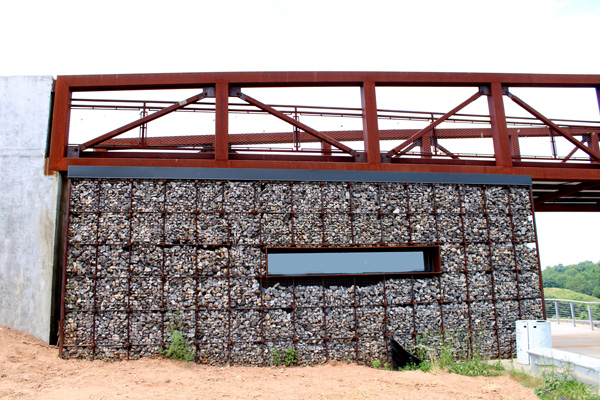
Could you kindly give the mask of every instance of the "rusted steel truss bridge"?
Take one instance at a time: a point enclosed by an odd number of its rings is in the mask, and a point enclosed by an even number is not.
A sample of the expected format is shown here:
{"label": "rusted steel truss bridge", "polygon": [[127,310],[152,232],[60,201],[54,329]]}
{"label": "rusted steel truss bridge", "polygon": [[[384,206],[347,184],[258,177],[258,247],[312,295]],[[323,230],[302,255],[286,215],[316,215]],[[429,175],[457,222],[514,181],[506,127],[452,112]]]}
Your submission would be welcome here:
{"label": "rusted steel truss bridge", "polygon": [[[599,132],[600,75],[566,75],[380,72],[239,72],[235,73],[200,73],[58,76],[55,82],[52,120],[47,172],[67,171],[69,166],[118,166],[287,169],[530,175],[533,182],[535,211],[600,211],[600,163]],[[591,117],[582,118],[576,111],[589,106],[590,98],[593,104]],[[437,109],[419,109],[420,105],[429,103]],[[570,117],[568,110],[575,110],[576,117]]]}

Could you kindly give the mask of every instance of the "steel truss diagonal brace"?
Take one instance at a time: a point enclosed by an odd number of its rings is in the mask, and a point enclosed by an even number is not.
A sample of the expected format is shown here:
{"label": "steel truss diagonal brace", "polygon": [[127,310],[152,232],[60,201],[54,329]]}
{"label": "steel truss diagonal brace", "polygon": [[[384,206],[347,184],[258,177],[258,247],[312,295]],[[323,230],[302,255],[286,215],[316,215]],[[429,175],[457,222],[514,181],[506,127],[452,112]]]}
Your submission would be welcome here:
{"label": "steel truss diagonal brace", "polygon": [[451,152],[443,146],[436,142],[435,147],[436,147],[443,152],[448,155],[453,159],[459,159],[459,157],[453,153]]}
{"label": "steel truss diagonal brace", "polygon": [[399,153],[407,147],[413,142],[420,138],[437,126],[477,99],[483,94],[485,90],[481,89],[479,91],[453,109],[448,112],[426,127],[420,130],[407,139],[402,143],[389,151],[386,155],[387,158],[390,158]]}
{"label": "steel truss diagonal brace", "polygon": [[504,91],[506,96],[508,96],[511,100],[517,104],[532,115],[540,120],[550,127],[554,132],[556,132],[565,138],[574,145],[586,153],[596,161],[600,161],[600,153],[599,153],[593,149],[586,146],[581,142],[574,138],[570,133],[563,129],[534,109],[522,100],[508,91],[508,88],[505,88]]}
{"label": "steel truss diagonal brace", "polygon": [[574,147],[564,158],[564,159],[560,162],[565,163],[580,149],[578,147]]}
{"label": "steel truss diagonal brace", "polygon": [[355,157],[357,156],[357,151],[352,149],[335,139],[312,128],[267,105],[249,96],[244,94],[240,91],[234,89],[231,94],[236,96],[254,106],[292,125],[297,128],[302,130],[311,135]]}
{"label": "steel truss diagonal brace", "polygon": [[79,146],[80,151],[93,147],[105,141],[113,138],[121,134],[171,113],[180,109],[188,105],[196,102],[208,97],[215,97],[214,88],[205,88],[203,92],[181,101],[135,121],[86,142]]}

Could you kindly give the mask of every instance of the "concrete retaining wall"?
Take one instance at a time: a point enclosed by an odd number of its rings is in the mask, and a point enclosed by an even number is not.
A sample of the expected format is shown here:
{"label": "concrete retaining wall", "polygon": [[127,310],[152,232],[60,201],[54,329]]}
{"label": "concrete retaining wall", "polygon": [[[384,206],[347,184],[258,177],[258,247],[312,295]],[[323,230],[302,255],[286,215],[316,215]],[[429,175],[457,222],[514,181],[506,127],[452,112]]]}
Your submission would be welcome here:
{"label": "concrete retaining wall", "polygon": [[58,176],[50,177],[44,175],[44,166],[50,116],[53,77],[48,76],[38,77],[0,77],[0,175],[2,179],[2,189],[0,195],[0,324],[30,333],[48,343],[50,332],[51,298],[57,203]]}

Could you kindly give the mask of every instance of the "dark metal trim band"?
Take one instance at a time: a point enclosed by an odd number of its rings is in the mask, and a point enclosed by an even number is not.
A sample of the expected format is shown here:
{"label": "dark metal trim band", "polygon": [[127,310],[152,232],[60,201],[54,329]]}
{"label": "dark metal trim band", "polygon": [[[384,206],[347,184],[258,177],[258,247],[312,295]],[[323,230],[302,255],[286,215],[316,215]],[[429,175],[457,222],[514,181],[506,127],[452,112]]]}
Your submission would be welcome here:
{"label": "dark metal trim band", "polygon": [[69,166],[68,173],[68,178],[102,178],[109,179],[122,178],[141,179],[182,179],[250,181],[313,181],[336,182],[391,182],[414,183],[467,184],[509,185],[531,186],[532,182],[531,177],[527,175],[473,174],[461,173],[436,173],[369,171],[340,171],[318,170],[216,168],[142,167],[90,166]]}

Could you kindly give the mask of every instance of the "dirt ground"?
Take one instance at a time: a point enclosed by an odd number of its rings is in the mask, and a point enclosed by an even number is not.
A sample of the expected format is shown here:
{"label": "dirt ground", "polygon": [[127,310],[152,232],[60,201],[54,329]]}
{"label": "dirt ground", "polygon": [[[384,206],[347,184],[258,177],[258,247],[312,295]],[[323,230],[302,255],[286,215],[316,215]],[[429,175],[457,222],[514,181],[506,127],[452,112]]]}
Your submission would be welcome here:
{"label": "dirt ground", "polygon": [[336,363],[311,367],[277,368],[235,367],[212,367],[159,359],[145,359],[112,363],[101,361],[65,360],[58,358],[58,350],[27,334],[0,326],[0,398],[15,399],[177,399],[357,399],[462,399],[537,399],[533,392],[506,377],[489,378],[483,377],[472,378],[446,373],[432,374],[419,371],[403,372],[389,372],[352,364]]}

